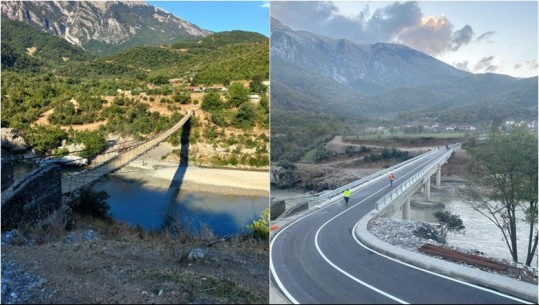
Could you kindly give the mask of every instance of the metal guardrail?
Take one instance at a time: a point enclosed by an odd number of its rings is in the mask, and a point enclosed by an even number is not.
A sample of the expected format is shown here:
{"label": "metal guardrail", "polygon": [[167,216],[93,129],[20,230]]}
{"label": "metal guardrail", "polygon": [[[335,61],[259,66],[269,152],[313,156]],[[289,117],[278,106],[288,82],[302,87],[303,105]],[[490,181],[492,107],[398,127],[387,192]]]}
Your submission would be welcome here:
{"label": "metal guardrail", "polygon": [[451,156],[455,148],[460,148],[461,144],[457,144],[451,145],[450,149],[445,153],[443,154],[428,166],[405,181],[392,191],[381,198],[375,203],[376,211],[379,212],[400,196],[404,194],[408,194],[416,190],[416,186],[423,183],[423,179],[426,174],[431,171],[441,163],[443,159],[447,160]]}
{"label": "metal guardrail", "polygon": [[422,154],[413,158],[393,166],[378,172],[372,174],[350,183],[339,188],[325,193],[313,199],[316,205],[340,195],[341,197],[344,190],[348,189],[352,189],[357,187],[371,180],[381,176],[386,175],[390,172],[394,171],[398,168],[412,163],[435,152],[434,149],[433,151],[429,151]]}

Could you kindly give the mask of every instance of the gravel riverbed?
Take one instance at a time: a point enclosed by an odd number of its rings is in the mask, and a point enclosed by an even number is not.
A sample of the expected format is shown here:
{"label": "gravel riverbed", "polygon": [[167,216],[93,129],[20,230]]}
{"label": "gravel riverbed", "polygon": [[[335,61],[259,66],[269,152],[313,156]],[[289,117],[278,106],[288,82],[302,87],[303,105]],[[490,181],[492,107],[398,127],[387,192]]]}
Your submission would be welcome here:
{"label": "gravel riverbed", "polygon": [[[432,232],[436,227],[426,222],[403,220],[388,218],[373,218],[368,226],[369,232],[378,238],[392,245],[416,252],[419,252],[419,247],[426,243],[442,246],[465,253],[486,257],[503,263],[514,268],[509,268],[505,271],[495,271],[488,269],[482,269],[482,270],[506,276],[533,284],[538,284],[537,268],[527,266],[504,259],[488,256],[477,249],[457,247],[444,245],[436,242],[435,237]],[[470,267],[477,268],[476,266],[466,265]]]}

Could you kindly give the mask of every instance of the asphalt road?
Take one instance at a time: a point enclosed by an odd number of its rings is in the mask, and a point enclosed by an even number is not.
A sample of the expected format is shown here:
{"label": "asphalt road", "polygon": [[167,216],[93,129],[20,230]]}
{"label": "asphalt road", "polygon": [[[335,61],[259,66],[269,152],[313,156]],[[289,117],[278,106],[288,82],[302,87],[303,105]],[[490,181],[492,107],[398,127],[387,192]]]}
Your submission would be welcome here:
{"label": "asphalt road", "polygon": [[[334,304],[338,303],[375,304],[397,303],[490,304],[527,303],[518,299],[497,292],[444,277],[388,259],[373,252],[363,246],[354,238],[353,229],[358,220],[373,209],[376,201],[392,190],[388,178],[385,177],[352,194],[348,206],[341,200],[298,220],[280,231],[271,241],[270,255],[272,280],[283,294],[293,303],[319,303]],[[431,154],[415,164],[405,166],[395,172],[394,188],[418,171],[428,165],[429,161],[439,156],[443,150]]]}

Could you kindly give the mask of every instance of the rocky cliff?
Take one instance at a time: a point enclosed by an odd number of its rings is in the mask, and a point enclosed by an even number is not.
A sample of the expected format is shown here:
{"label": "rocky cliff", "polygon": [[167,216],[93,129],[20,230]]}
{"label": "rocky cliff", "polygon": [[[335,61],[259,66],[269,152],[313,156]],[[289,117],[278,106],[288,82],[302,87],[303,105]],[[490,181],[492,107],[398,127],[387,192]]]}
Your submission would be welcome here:
{"label": "rocky cliff", "polygon": [[148,44],[150,45],[161,44],[184,38],[203,37],[211,33],[187,21],[177,17],[163,10],[140,1],[2,1],[1,6],[2,17],[27,23],[46,32],[59,36],[71,43],[81,47],[94,54],[105,54],[131,47]]}

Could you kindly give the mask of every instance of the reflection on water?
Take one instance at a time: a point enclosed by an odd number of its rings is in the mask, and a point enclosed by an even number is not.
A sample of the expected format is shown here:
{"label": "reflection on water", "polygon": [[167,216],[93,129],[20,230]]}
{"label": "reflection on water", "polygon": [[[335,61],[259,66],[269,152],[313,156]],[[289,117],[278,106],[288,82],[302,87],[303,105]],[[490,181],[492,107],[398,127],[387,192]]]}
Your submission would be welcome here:
{"label": "reflection on water", "polygon": [[246,224],[250,224],[253,220],[258,219],[264,209],[268,207],[268,197],[250,196],[236,196],[205,192],[193,192],[181,190],[175,201],[170,204],[166,199],[166,189],[147,188],[135,181],[127,181],[114,176],[95,184],[94,190],[105,191],[111,196],[108,200],[113,218],[134,225],[139,225],[145,229],[156,230],[161,228],[167,216],[176,215],[180,221],[182,226],[192,232],[198,232],[202,224],[207,225],[216,235],[221,236],[242,232]]}

